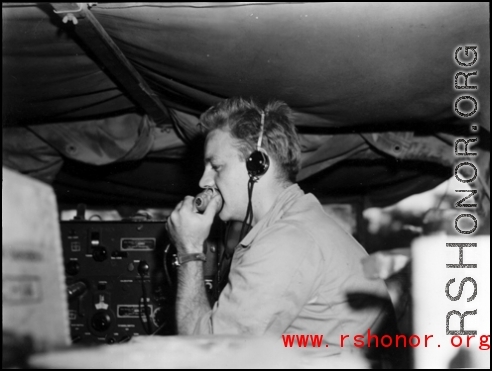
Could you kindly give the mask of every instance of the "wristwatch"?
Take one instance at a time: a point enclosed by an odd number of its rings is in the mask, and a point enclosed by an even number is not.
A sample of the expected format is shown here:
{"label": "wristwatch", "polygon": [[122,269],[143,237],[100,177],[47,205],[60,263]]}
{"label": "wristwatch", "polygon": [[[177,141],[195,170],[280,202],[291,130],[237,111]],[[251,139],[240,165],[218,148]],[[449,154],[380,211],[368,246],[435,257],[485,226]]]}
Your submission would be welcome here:
{"label": "wristwatch", "polygon": [[201,261],[206,262],[206,255],[203,253],[194,253],[190,254],[176,254],[174,255],[175,259],[173,263],[174,266],[180,266],[191,261]]}

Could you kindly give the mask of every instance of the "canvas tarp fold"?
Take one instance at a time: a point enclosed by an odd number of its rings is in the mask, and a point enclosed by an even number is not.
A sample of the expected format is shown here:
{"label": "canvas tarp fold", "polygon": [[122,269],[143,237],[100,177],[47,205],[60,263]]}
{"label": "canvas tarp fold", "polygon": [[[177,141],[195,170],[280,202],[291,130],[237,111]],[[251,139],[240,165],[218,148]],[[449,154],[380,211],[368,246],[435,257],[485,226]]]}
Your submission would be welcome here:
{"label": "canvas tarp fold", "polygon": [[[435,179],[423,170],[411,177],[416,182],[427,181],[407,190],[426,190],[454,174],[454,138],[480,136],[480,188],[485,196],[489,195],[490,129],[490,52],[488,3],[458,3],[98,3],[89,10],[170,113],[170,121],[157,127],[135,102],[106,65],[76,34],[77,25],[63,22],[49,4],[4,6],[2,10],[3,52],[2,106],[4,165],[50,181],[63,178],[63,161],[75,160],[94,166],[108,166],[119,163],[158,160],[163,170],[175,168],[173,161],[195,151],[196,138],[200,135],[199,115],[212,104],[231,96],[253,97],[264,103],[273,97],[285,101],[292,109],[303,144],[303,166],[298,180],[307,181],[318,175],[331,176],[330,168],[352,161],[350,166],[367,166],[367,161],[384,162],[386,170],[393,163],[415,162],[448,168],[448,177],[435,170]],[[475,72],[468,82],[479,87],[471,93],[478,103],[477,113],[468,119],[455,112],[455,101],[463,92],[454,87],[457,71]],[[476,45],[479,57],[472,68],[457,65],[455,50],[465,45]],[[363,191],[357,187],[359,172],[352,171],[353,175],[343,181],[356,197]],[[462,111],[470,112],[474,106],[466,100],[459,104]],[[127,187],[141,189],[137,179]],[[469,61],[472,56],[461,53],[459,59]],[[190,179],[176,177],[174,181],[183,184]],[[481,129],[476,133],[469,130],[474,123]],[[382,179],[373,186],[389,187]],[[385,203],[382,195],[377,203]]]}

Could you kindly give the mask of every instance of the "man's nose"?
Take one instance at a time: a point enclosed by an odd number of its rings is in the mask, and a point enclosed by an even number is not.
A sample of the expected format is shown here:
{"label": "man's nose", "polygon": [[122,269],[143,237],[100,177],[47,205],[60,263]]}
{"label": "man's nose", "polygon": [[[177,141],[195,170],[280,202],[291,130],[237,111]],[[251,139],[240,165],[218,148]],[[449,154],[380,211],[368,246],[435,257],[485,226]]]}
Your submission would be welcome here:
{"label": "man's nose", "polygon": [[208,187],[215,188],[215,184],[210,170],[205,169],[205,170],[199,182],[199,186],[202,188],[206,188]]}

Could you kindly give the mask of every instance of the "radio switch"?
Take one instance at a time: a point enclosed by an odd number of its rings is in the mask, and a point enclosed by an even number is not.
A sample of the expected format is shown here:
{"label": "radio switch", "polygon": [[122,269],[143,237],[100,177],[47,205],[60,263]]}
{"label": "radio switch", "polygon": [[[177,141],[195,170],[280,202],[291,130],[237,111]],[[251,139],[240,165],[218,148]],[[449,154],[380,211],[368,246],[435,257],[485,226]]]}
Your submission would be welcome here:
{"label": "radio switch", "polygon": [[95,231],[93,232],[91,232],[91,239],[90,239],[92,247],[93,246],[98,246],[100,243],[100,233]]}

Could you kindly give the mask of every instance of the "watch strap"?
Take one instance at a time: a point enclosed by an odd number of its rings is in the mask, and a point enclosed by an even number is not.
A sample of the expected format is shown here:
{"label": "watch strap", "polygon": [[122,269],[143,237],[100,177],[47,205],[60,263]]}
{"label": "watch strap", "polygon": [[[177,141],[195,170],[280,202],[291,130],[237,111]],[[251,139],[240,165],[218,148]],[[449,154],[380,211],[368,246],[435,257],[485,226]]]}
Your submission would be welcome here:
{"label": "watch strap", "polygon": [[182,265],[191,261],[201,261],[206,262],[206,255],[203,253],[194,253],[190,254],[177,254],[176,257],[175,261],[175,265],[178,266]]}

